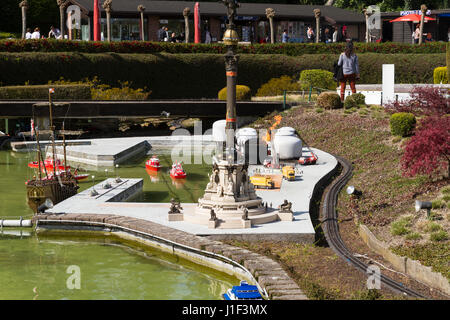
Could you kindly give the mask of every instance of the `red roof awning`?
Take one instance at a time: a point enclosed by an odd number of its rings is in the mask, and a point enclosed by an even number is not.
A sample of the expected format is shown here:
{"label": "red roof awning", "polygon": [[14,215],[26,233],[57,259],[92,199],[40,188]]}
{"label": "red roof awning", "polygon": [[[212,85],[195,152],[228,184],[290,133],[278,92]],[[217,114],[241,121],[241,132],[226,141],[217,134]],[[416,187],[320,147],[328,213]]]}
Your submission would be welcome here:
{"label": "red roof awning", "polygon": [[[417,14],[408,14],[410,15],[401,16],[397,18],[390,21],[391,22],[416,22],[416,23],[420,22],[421,18],[421,15]],[[425,23],[426,21],[437,20],[434,18],[430,18],[432,17],[425,16],[424,19]]]}

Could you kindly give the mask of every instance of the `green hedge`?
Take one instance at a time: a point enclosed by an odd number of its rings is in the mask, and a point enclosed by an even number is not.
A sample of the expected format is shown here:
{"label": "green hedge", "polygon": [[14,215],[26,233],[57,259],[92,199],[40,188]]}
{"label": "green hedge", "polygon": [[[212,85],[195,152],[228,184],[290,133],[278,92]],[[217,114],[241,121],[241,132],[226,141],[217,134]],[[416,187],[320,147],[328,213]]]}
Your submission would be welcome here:
{"label": "green hedge", "polygon": [[[127,54],[105,53],[94,54],[78,53],[53,53],[25,52],[23,53],[0,53],[0,85],[22,85],[27,82],[31,84],[43,84],[63,78],[67,80],[76,81],[97,76],[101,83],[117,86],[119,81],[128,81],[133,88],[147,88],[152,91],[151,99],[166,98],[216,98],[218,91],[224,87],[226,80],[223,55],[215,54]],[[298,78],[302,70],[313,69],[333,70],[333,64],[339,56],[334,54],[318,54],[293,57],[282,55],[264,55],[242,54],[239,61],[238,82],[247,84],[255,95],[256,90],[271,79],[287,75]],[[433,83],[433,69],[445,64],[445,54],[378,54],[369,53],[358,55],[361,75],[361,80],[357,83],[382,83],[382,64],[396,64],[395,83]]]}
{"label": "green hedge", "polygon": [[13,86],[0,87],[0,99],[39,99],[48,100],[49,88],[54,88],[55,90],[54,94],[52,94],[52,99],[57,100],[91,100],[91,92],[90,85],[81,84],[69,85],[59,85],[50,84],[46,85],[35,85]]}
{"label": "green hedge", "polygon": [[[225,45],[216,43],[211,44],[175,43],[140,41],[102,42],[41,39],[39,40],[6,40],[0,41],[0,52],[68,52],[101,53],[111,52],[118,53],[157,53],[161,52],[172,53],[210,53],[214,54],[227,52]],[[264,44],[238,45],[237,49],[238,53],[263,54],[282,54],[292,56],[297,56],[305,54],[339,54],[345,50],[345,43],[335,43],[331,44],[319,43],[277,43],[275,44]],[[446,43],[442,42],[435,42],[418,45],[403,43],[395,43],[387,42],[385,43],[355,43],[355,50],[357,54],[362,53],[409,54],[426,53],[445,53],[446,49]]]}
{"label": "green hedge", "polygon": [[415,127],[416,122],[416,118],[415,117],[412,113],[401,112],[399,113],[395,113],[391,115],[390,120],[390,127],[392,135],[404,137],[411,135]]}
{"label": "green hedge", "polygon": [[341,108],[342,104],[340,99],[340,95],[335,92],[322,92],[318,97],[316,102],[317,106],[326,109],[334,109]]}

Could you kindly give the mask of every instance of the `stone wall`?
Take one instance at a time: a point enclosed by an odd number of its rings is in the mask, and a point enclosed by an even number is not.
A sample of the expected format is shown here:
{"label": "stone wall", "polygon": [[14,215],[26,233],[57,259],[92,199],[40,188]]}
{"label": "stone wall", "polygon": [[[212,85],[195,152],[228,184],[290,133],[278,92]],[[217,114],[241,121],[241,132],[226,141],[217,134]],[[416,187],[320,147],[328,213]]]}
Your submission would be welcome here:
{"label": "stone wall", "polygon": [[424,266],[418,261],[405,257],[398,256],[392,252],[387,244],[377,239],[369,229],[364,225],[360,224],[358,231],[362,239],[368,246],[370,248],[380,255],[394,266],[397,271],[404,273],[419,281],[439,290],[446,294],[450,294],[450,285],[448,279],[441,274],[436,272],[433,272],[431,267]]}

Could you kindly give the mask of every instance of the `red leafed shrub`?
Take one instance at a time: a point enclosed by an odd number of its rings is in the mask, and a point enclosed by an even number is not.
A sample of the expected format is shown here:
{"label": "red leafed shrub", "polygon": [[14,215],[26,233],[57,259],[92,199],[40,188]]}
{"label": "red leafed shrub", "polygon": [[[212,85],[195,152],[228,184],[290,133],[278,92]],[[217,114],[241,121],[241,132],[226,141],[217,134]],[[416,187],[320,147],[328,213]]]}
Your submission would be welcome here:
{"label": "red leafed shrub", "polygon": [[424,174],[430,176],[434,174],[444,174],[449,175],[450,165],[450,116],[446,115],[429,116],[422,120],[420,127],[416,129],[415,134],[408,142],[406,146],[405,151],[401,159],[401,164],[404,175],[409,176],[414,176],[418,174]]}
{"label": "red leafed shrub", "polygon": [[411,99],[403,101],[392,103],[386,106],[386,110],[390,113],[405,112],[411,113],[417,116],[444,115],[450,113],[450,99],[446,96],[444,91],[437,87],[426,86],[422,87],[416,87],[411,92]]}

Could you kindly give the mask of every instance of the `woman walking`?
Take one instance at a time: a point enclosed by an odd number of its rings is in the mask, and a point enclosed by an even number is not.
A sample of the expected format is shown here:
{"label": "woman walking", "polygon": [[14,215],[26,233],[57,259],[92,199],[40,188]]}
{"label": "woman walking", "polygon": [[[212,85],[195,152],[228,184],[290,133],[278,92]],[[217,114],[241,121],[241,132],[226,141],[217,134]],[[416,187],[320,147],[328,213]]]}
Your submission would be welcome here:
{"label": "woman walking", "polygon": [[349,82],[351,89],[352,93],[356,93],[356,80],[359,80],[360,76],[359,69],[358,59],[354,51],[354,47],[351,41],[347,43],[345,52],[341,53],[340,58],[339,56],[338,66],[342,67],[343,75],[343,79],[340,80],[340,91],[341,101],[344,102],[345,94],[346,83]]}

